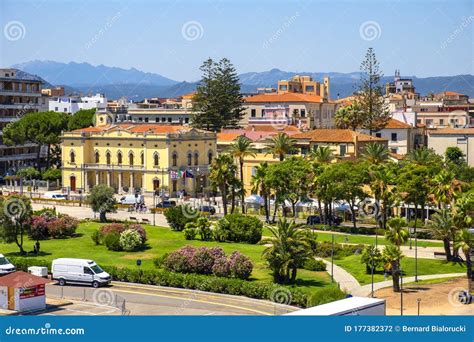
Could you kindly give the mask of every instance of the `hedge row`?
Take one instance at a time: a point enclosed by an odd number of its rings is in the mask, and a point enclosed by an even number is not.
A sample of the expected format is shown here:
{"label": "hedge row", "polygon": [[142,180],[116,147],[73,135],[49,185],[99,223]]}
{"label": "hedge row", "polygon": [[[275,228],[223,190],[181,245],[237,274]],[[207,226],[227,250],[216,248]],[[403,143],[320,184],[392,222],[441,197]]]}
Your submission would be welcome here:
{"label": "hedge row", "polygon": [[[334,226],[332,227],[328,226],[322,225],[317,228],[318,230],[331,231],[345,233],[350,234],[373,235],[377,232],[378,235],[384,235],[386,231],[383,229],[378,228],[360,227],[355,228],[355,230],[353,226]],[[422,231],[420,226],[417,230],[417,237],[423,239],[434,239],[428,231]]]}

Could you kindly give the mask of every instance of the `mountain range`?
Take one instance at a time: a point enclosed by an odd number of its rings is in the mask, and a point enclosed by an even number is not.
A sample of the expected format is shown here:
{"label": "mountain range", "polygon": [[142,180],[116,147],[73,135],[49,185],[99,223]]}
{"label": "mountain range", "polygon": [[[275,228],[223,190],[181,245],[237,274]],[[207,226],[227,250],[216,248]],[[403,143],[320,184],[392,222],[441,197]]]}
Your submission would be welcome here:
{"label": "mountain range", "polygon": [[[41,77],[47,85],[65,86],[66,93],[104,93],[109,99],[116,99],[124,96],[132,100],[137,101],[151,97],[174,97],[191,92],[196,88],[197,82],[179,82],[156,73],[145,72],[134,68],[126,69],[101,65],[95,66],[88,63],[63,63],[51,61],[35,61],[12,65],[12,67]],[[295,75],[309,75],[316,80],[320,80],[327,75],[331,78],[331,98],[350,96],[355,89],[361,74],[357,72],[344,73],[336,72],[299,72],[283,71],[279,69],[272,69],[268,71],[243,73],[239,75],[242,92],[247,93],[255,92],[258,87],[275,87],[279,79],[289,79]],[[474,98],[474,75],[457,75],[453,76],[437,76],[424,78],[413,76],[402,76],[406,78],[412,78],[418,93],[424,94],[436,93],[448,90],[462,93]],[[381,79],[382,84],[393,80],[393,76],[386,76]]]}

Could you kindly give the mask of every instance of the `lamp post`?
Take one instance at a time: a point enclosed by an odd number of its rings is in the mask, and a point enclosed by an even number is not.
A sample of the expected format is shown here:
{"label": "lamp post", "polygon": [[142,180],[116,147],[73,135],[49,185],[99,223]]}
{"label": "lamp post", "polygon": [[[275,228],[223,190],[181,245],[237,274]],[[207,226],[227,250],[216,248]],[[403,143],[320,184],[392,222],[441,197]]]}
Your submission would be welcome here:
{"label": "lamp post", "polygon": [[159,190],[157,189],[155,189],[153,193],[153,224],[155,227],[156,213],[156,197],[159,196]]}
{"label": "lamp post", "polygon": [[331,260],[331,283],[335,282],[334,281],[334,232],[332,232],[332,243]]}
{"label": "lamp post", "polygon": [[371,296],[373,299],[374,295],[374,254],[375,250],[371,250],[371,261],[370,259],[371,265]]}
{"label": "lamp post", "polygon": [[400,275],[400,315],[403,316],[403,277],[402,270],[401,268],[399,269]]}
{"label": "lamp post", "polygon": [[421,298],[417,298],[417,315],[420,316],[420,308]]}

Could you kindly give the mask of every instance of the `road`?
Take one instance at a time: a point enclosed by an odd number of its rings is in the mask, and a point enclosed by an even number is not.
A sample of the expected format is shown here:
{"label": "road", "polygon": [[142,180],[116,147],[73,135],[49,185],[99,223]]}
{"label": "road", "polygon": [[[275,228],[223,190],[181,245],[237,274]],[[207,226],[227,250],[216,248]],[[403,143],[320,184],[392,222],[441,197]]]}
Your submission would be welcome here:
{"label": "road", "polygon": [[49,284],[46,288],[47,299],[62,299],[72,303],[52,308],[41,314],[46,315],[119,315],[123,314],[140,315],[280,315],[298,309],[291,306],[273,303],[269,301],[252,299],[246,297],[225,295],[199,291],[129,283],[113,282],[111,286],[94,289],[88,286],[73,286],[69,285],[62,287],[55,284]]}

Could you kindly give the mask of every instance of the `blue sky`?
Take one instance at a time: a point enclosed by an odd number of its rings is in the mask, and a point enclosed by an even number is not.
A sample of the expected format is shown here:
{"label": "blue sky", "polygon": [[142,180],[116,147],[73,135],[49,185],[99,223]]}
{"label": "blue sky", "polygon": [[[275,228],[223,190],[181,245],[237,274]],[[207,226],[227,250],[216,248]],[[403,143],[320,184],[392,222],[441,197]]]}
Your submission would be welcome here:
{"label": "blue sky", "polygon": [[390,75],[397,69],[401,69],[403,75],[429,76],[474,73],[473,0],[424,0],[282,1],[234,0],[116,1],[0,0],[0,19],[2,34],[0,40],[0,67],[36,59],[45,60],[86,62],[156,72],[173,79],[191,81],[200,77],[199,66],[206,57],[218,58],[227,57],[234,63],[239,72],[263,71],[275,68],[290,71],[333,71],[346,72],[357,71],[366,49],[374,47],[385,74]]}

